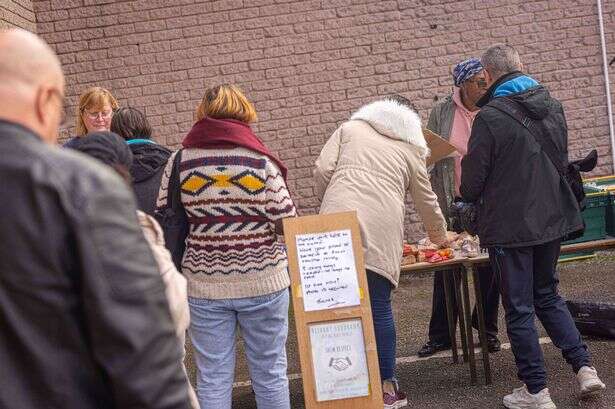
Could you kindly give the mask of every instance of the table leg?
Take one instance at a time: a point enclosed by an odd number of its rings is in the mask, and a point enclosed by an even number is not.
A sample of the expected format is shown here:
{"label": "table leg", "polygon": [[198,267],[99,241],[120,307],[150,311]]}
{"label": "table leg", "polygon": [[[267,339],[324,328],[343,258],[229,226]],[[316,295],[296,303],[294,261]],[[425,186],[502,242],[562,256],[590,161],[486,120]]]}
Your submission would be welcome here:
{"label": "table leg", "polygon": [[445,295],[446,309],[449,331],[449,337],[451,344],[451,349],[452,353],[453,363],[459,363],[457,344],[456,335],[456,325],[454,319],[453,309],[452,302],[452,298],[455,294],[450,291],[450,286],[451,280],[449,276],[449,271],[453,271],[454,275],[454,270],[442,271],[444,289]]}
{"label": "table leg", "polygon": [[471,382],[474,386],[477,382],[476,363],[475,358],[475,352],[473,334],[471,315],[471,306],[469,296],[469,287],[467,270],[463,267],[461,272],[462,276],[462,281],[463,303],[464,307],[463,308],[465,316],[465,323],[466,327],[467,341],[469,348],[469,364],[470,368]]}
{"label": "table leg", "polygon": [[460,333],[461,342],[462,346],[464,362],[468,362],[469,357],[468,350],[468,338],[466,334],[466,329],[464,312],[463,307],[463,302],[461,294],[461,286],[459,281],[461,278],[460,276],[461,274],[459,270],[455,270],[453,274],[454,282],[454,290],[457,302],[458,314]]}
{"label": "table leg", "polygon": [[481,347],[483,362],[485,381],[486,385],[492,384],[492,379],[490,365],[489,353],[487,343],[487,338],[485,322],[484,307],[484,303],[481,290],[479,272],[478,270],[469,265],[468,269],[472,274],[474,282],[474,286],[479,329],[479,336]]}

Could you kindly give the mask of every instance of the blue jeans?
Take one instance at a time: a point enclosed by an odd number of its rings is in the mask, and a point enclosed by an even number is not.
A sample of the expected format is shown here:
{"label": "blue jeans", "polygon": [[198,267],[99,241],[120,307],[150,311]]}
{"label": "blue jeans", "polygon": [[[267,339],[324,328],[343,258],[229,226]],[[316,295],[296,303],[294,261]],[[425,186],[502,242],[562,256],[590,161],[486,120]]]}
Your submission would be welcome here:
{"label": "blue jeans", "polygon": [[377,348],[381,379],[383,380],[393,380],[394,378],[396,351],[396,332],[391,303],[391,293],[394,285],[387,279],[380,275],[367,269],[367,277]]}
{"label": "blue jeans", "polygon": [[526,385],[530,393],[537,393],[548,385],[543,354],[534,321],[536,314],[555,345],[561,350],[563,356],[576,373],[582,366],[590,366],[590,357],[587,347],[582,340],[564,300],[558,293],[557,289],[559,281],[556,266],[560,251],[560,239],[540,245],[516,248],[489,248],[490,261],[495,273],[499,275],[501,286],[502,301],[505,311],[507,330],[518,371],[518,376]]}
{"label": "blue jeans", "polygon": [[189,332],[194,346],[197,368],[197,394],[201,409],[231,409],[235,362],[235,348],[236,330],[239,326],[245,346],[249,369],[258,409],[290,409],[287,370],[286,347],[288,324],[289,293],[286,289],[268,295],[247,298],[214,300],[189,297],[191,320]]}

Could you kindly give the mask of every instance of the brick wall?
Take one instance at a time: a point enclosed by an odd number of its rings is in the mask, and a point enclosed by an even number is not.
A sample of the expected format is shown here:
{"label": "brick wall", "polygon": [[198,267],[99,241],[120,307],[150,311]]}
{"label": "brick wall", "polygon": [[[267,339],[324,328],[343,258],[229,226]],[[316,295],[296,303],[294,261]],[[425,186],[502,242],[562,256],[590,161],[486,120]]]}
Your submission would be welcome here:
{"label": "brick wall", "polygon": [[[318,203],[314,196],[310,174],[315,158],[331,132],[360,105],[390,93],[400,93],[417,103],[424,121],[433,103],[451,91],[450,66],[462,59],[479,53],[493,43],[506,41],[518,48],[529,73],[547,85],[564,104],[569,122],[571,151],[574,157],[596,145],[603,156],[597,174],[611,173],[611,165],[604,85],[602,72],[596,1],[553,0],[549,1],[519,0],[464,1],[408,0],[227,0],[211,1],[177,0],[172,2],[159,0],[111,1],[99,0],[34,1],[39,33],[58,51],[67,75],[69,104],[73,110],[79,93],[91,84],[109,87],[122,103],[144,109],[155,128],[156,140],[175,147],[191,126],[194,109],[206,85],[224,82],[238,83],[256,104],[260,119],[255,130],[290,167],[289,185],[303,214],[316,211]],[[615,2],[604,2],[609,56],[615,56]],[[422,228],[410,205],[407,235],[416,236]],[[615,99],[615,64],[611,66],[612,91]]]}
{"label": "brick wall", "polygon": [[0,0],[0,28],[19,27],[28,30],[32,32],[36,32],[36,21],[32,1],[30,0]]}

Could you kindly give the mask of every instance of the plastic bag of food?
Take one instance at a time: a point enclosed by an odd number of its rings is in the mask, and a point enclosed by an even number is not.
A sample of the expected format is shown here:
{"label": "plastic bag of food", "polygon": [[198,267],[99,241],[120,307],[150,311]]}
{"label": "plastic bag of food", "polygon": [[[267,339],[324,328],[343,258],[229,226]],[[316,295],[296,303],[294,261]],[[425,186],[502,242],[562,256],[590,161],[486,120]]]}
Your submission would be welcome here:
{"label": "plastic bag of food", "polygon": [[413,254],[408,254],[402,258],[402,260],[401,264],[404,265],[408,265],[415,264],[417,261],[417,257]]}
{"label": "plastic bag of food", "polygon": [[429,240],[429,238],[424,238],[418,241],[418,249],[419,251],[424,250],[436,250],[440,247]]}
{"label": "plastic bag of food", "polygon": [[460,235],[459,239],[455,242],[456,249],[461,257],[470,257],[468,258],[478,257],[480,253],[480,245],[479,240],[477,236],[473,236],[466,234]]}
{"label": "plastic bag of food", "polygon": [[418,252],[418,247],[415,245],[404,243],[403,246],[403,255],[404,257],[408,255],[414,255],[416,256]]}

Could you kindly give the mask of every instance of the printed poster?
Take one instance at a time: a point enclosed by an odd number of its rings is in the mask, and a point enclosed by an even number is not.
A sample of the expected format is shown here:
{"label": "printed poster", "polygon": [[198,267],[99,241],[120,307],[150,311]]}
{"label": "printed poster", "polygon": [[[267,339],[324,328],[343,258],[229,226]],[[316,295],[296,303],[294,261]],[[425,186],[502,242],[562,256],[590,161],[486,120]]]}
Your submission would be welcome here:
{"label": "printed poster", "polygon": [[330,322],[309,325],[309,329],[316,394],[317,401],[326,401],[366,396],[369,396],[369,375],[363,335],[362,323],[360,319]]}

